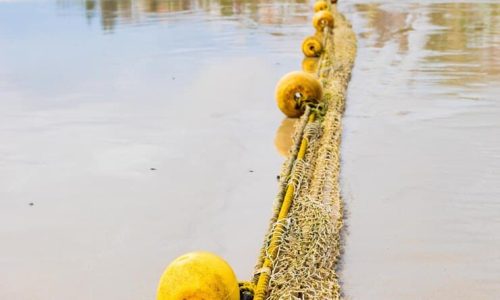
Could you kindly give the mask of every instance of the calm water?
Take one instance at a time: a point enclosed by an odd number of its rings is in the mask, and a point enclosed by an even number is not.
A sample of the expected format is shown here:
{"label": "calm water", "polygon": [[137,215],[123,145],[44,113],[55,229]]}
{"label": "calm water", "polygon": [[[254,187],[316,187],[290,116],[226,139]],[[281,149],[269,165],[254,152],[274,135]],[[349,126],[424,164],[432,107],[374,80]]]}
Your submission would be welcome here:
{"label": "calm water", "polygon": [[0,299],[82,299],[153,299],[159,277],[168,262],[184,252],[203,249],[218,253],[227,259],[241,278],[249,279],[266,229],[276,189],[276,178],[283,160],[274,147],[275,133],[283,118],[274,102],[274,85],[282,74],[301,67],[300,41],[313,30],[307,24],[310,10],[307,4],[290,1],[272,4],[265,2],[176,1],[28,2],[0,2],[0,141],[0,262]]}
{"label": "calm water", "polygon": [[348,299],[500,299],[500,4],[477,1],[469,3],[446,3],[387,1],[369,3],[362,1],[350,1],[346,8],[359,36],[359,53],[354,76],[349,91],[349,105],[346,113],[343,149],[343,191],[349,213],[342,278]]}
{"label": "calm water", "polygon": [[[205,249],[224,255],[242,279],[249,278],[264,233],[276,189],[276,179],[291,122],[284,121],[272,98],[275,83],[283,73],[300,68],[302,38],[312,33],[310,5],[307,1],[124,1],[0,1],[0,275],[0,299],[154,299],[157,280],[167,262],[185,251]],[[350,90],[343,144],[343,190],[349,214],[342,278],[348,299],[496,299],[500,293],[500,143],[500,59],[500,5],[490,2],[448,3],[346,0],[341,6],[359,33],[359,54]]]}

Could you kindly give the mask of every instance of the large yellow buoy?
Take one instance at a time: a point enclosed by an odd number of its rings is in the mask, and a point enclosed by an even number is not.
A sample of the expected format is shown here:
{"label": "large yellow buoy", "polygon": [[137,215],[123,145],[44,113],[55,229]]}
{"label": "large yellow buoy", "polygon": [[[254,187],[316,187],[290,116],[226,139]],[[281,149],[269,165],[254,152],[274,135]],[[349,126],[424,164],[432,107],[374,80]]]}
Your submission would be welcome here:
{"label": "large yellow buoy", "polygon": [[316,2],[313,7],[314,8],[314,12],[323,11],[321,10],[326,10],[328,9],[328,5],[327,2],[323,0],[320,0]]}
{"label": "large yellow buoy", "polygon": [[322,32],[325,27],[329,28],[333,28],[334,24],[334,20],[333,15],[330,11],[323,10],[318,12],[314,14],[313,19],[313,25],[316,30],[320,32]]}
{"label": "large yellow buoy", "polygon": [[320,56],[321,52],[323,51],[323,47],[322,42],[319,37],[313,36],[309,36],[304,39],[304,40],[302,44],[302,50],[305,56],[308,57],[316,57]]}
{"label": "large yellow buoy", "polygon": [[280,110],[288,117],[300,117],[303,113],[307,104],[318,103],[322,100],[322,87],[320,82],[311,74],[301,71],[294,71],[296,72],[291,72],[282,77],[277,84],[275,94],[277,103]]}
{"label": "large yellow buoy", "polygon": [[303,71],[308,73],[315,74],[317,71],[319,63],[319,58],[315,57],[305,57],[302,62],[302,69]]}
{"label": "large yellow buoy", "polygon": [[207,252],[192,252],[181,256],[174,260],[166,269],[161,277],[158,287],[157,294],[157,300],[172,300],[191,299],[218,300],[222,299],[229,300],[239,300],[240,298],[238,283],[235,275],[232,269],[226,261],[214,254]]}

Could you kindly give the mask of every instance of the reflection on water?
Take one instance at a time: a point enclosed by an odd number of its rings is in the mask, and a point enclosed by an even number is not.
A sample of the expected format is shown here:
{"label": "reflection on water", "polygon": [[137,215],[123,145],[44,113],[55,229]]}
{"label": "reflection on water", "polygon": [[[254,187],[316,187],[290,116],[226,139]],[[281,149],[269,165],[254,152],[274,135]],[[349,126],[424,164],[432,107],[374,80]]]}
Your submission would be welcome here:
{"label": "reflection on water", "polygon": [[319,58],[313,57],[304,57],[302,61],[302,70],[306,72],[316,74],[319,62]]}
{"label": "reflection on water", "polygon": [[439,28],[436,33],[430,34],[424,48],[435,52],[426,58],[427,66],[438,65],[443,65],[442,72],[443,83],[460,86],[478,83],[488,80],[500,80],[500,5],[491,3],[487,4],[469,3],[452,3],[448,4],[431,4],[429,14],[430,24]]}
{"label": "reflection on water", "polygon": [[[91,21],[96,18],[100,19],[103,29],[107,31],[112,31],[117,23],[140,23],[145,18],[149,17],[166,19],[169,14],[178,13],[202,13],[209,15],[213,18],[219,16],[223,17],[242,16],[252,21],[254,25],[259,24],[291,24],[303,22],[307,17],[304,13],[308,12],[307,0],[281,0],[277,1],[265,0],[150,0],[139,0],[135,1],[129,0],[85,0],[83,4],[87,18]],[[66,1],[58,2],[63,6]]]}
{"label": "reflection on water", "polygon": [[[424,44],[420,50],[425,53],[420,71],[432,73],[439,77],[439,81],[444,84],[460,86],[473,84],[483,81],[485,75],[488,80],[500,79],[500,55],[500,5],[493,3],[446,3],[422,5],[415,3],[408,3],[403,11],[380,3],[361,4],[354,4],[357,11],[368,21],[360,35],[363,39],[367,39],[371,47],[382,48],[389,43],[396,43],[399,53],[403,55],[409,51],[409,33],[415,30],[414,24],[421,22],[424,18],[426,25],[434,31],[429,33]],[[420,27],[419,31],[424,28]]]}
{"label": "reflection on water", "polygon": [[498,217],[500,209],[500,139],[500,85],[500,4],[486,1],[435,3],[431,1],[355,1],[344,4],[360,36],[358,57],[350,87],[344,125],[342,188],[348,211],[346,244],[341,277],[347,299],[497,299],[500,294],[500,238],[500,221]]}
{"label": "reflection on water", "polygon": [[361,33],[361,37],[365,39],[369,39],[373,37],[372,45],[379,48],[384,46],[389,41],[396,41],[400,52],[404,52],[408,50],[408,36],[407,32],[412,29],[410,24],[408,24],[408,12],[392,11],[383,10],[382,4],[376,4],[356,4],[355,6],[357,11],[363,14],[363,15],[368,21],[367,31]]}
{"label": "reflection on water", "polygon": [[284,118],[276,133],[275,139],[274,143],[277,150],[280,155],[284,157],[288,157],[291,148],[293,144],[293,140],[292,136],[294,132],[295,126],[299,118]]}

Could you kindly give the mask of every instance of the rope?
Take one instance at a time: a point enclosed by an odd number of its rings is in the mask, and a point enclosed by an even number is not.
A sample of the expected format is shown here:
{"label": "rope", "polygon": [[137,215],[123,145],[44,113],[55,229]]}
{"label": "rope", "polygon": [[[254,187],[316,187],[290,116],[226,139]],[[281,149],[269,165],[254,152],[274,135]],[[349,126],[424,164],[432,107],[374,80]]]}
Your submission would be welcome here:
{"label": "rope", "polygon": [[[279,189],[274,206],[273,215],[270,220],[270,224],[274,224],[276,221],[283,201],[284,193],[286,192],[287,180],[290,176],[292,170],[293,162],[297,156],[298,151],[301,144],[302,137],[307,123],[308,117],[311,111],[311,106],[307,106],[300,122],[295,131],[299,133],[299,138],[294,138],[294,142],[289,155],[292,159],[285,162],[283,169],[279,177],[280,182]],[[261,248],[260,254],[255,269],[257,270],[261,269],[265,255],[266,241],[264,244]],[[323,45],[326,45],[327,40],[329,33],[329,28],[326,26],[323,30]],[[319,60],[316,75],[319,79],[320,76],[322,58],[325,56],[321,54]],[[254,272],[253,283],[257,283],[260,272]]]}
{"label": "rope", "polygon": [[319,60],[317,74],[324,91],[324,106],[316,107],[307,107],[294,133],[294,144],[289,157],[282,168],[279,188],[269,229],[256,266],[253,279],[255,300],[300,299],[340,299],[340,287],[336,271],[336,264],[340,256],[340,232],[343,225],[343,209],[339,188],[341,119],[345,103],[345,95],[356,52],[356,39],[349,22],[331,6],[335,21],[335,30],[324,29],[324,50]]}
{"label": "rope", "polygon": [[[308,122],[311,111],[311,107],[307,106],[304,113],[295,129],[296,133],[294,137],[294,142],[289,155],[290,159],[286,161],[279,176],[279,190],[274,203],[273,215],[270,220],[270,227],[267,232],[271,232],[273,224],[277,221],[278,217],[288,185],[288,181],[291,176],[292,170],[299,151],[304,134],[306,126]],[[266,254],[267,242],[265,240],[261,249],[259,257],[255,268],[256,272],[254,272],[253,283],[256,284],[258,280],[259,276]]]}
{"label": "rope", "polygon": [[[283,222],[279,222],[285,219],[292,202],[295,189],[294,185],[290,183],[286,184],[291,177],[295,159],[300,161],[304,158],[307,147],[307,140],[304,136],[305,129],[307,124],[311,124],[315,118],[315,112],[311,113],[311,107],[306,105],[306,110],[296,131],[300,133],[300,139],[296,138],[290,156],[293,160],[289,163],[285,163],[285,178],[280,174],[280,188],[275,206],[280,209],[275,209],[271,218],[270,223],[275,225],[271,232],[276,232],[274,233],[268,248],[265,240],[254,272],[253,283],[256,285],[254,298],[255,300],[264,299],[271,271],[272,263],[277,251],[278,243],[284,229]],[[329,34],[329,27],[323,28],[323,45],[326,45]],[[319,59],[316,76],[320,77],[322,62],[324,56],[324,52]]]}
{"label": "rope", "polygon": [[[264,260],[262,267],[258,269],[259,275],[255,289],[254,300],[264,300],[271,273],[272,263],[277,254],[281,239],[286,227],[284,221],[287,216],[292,203],[293,197],[295,193],[295,185],[293,180],[290,180],[288,184],[281,208],[279,212],[269,245],[267,254]],[[297,163],[304,159],[308,144],[308,140],[306,136],[302,136],[300,145],[295,164],[291,175],[299,168]],[[313,122],[315,118],[315,114],[313,113],[308,116],[307,125]]]}
{"label": "rope", "polygon": [[[321,72],[322,63],[324,56],[325,58],[324,52],[320,55],[320,57],[318,63],[318,65],[316,75],[319,79]],[[323,47],[326,47],[327,40],[329,33],[328,27],[324,27],[326,28],[323,28],[323,39],[322,43]]]}

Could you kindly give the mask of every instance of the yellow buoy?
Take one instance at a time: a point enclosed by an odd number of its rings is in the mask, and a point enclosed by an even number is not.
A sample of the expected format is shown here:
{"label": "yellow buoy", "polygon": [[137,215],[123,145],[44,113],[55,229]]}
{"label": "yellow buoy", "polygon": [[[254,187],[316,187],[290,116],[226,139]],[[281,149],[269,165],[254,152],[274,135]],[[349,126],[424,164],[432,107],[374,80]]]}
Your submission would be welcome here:
{"label": "yellow buoy", "polygon": [[308,57],[318,57],[321,53],[323,51],[323,47],[322,42],[318,37],[314,36],[310,36],[306,38],[305,38],[302,44],[302,50],[305,56]]}
{"label": "yellow buoy", "polygon": [[157,300],[203,299],[210,300],[226,299],[229,300],[239,300],[240,297],[238,283],[235,275],[232,269],[226,261],[214,254],[207,252],[192,252],[181,256],[174,260],[166,269],[161,277],[158,287],[157,294]]}
{"label": "yellow buoy", "polygon": [[316,74],[318,66],[319,62],[319,58],[313,57],[305,57],[302,62],[302,69],[304,72]]}
{"label": "yellow buoy", "polygon": [[322,32],[325,27],[329,28],[333,28],[334,24],[334,20],[333,15],[330,11],[323,10],[318,12],[314,14],[313,19],[313,25],[316,30],[320,32]]}
{"label": "yellow buoy", "polygon": [[328,9],[328,5],[326,1],[322,0],[318,1],[314,4],[314,12],[323,11],[321,10],[326,10]]}
{"label": "yellow buoy", "polygon": [[319,81],[311,74],[301,71],[294,71],[296,72],[291,72],[282,77],[277,84],[275,94],[276,100],[279,108],[287,117],[298,117],[302,115],[307,104],[318,103],[322,100],[322,87]]}

